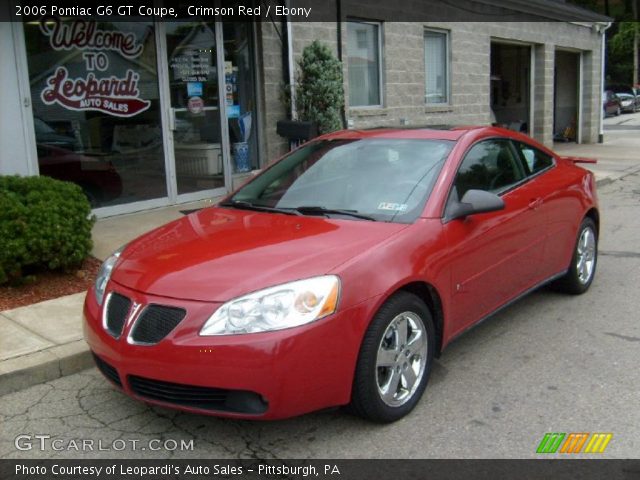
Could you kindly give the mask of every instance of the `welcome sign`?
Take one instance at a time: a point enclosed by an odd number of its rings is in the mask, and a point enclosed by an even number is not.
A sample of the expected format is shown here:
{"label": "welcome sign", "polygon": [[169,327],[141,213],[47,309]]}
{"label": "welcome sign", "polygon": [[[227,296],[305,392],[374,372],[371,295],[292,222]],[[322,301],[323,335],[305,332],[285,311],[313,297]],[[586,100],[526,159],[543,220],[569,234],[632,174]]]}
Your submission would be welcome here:
{"label": "welcome sign", "polygon": [[46,81],[46,86],[41,93],[41,98],[45,105],[57,104],[67,109],[79,111],[93,110],[120,117],[132,117],[148,109],[151,102],[140,98],[138,85],[140,74],[129,68],[122,78],[115,75],[101,76],[94,71],[103,72],[109,68],[109,59],[105,52],[116,52],[129,61],[141,56],[144,46],[139,43],[135,34],[97,28],[97,23],[78,20],[66,23],[55,18],[41,21],[40,26],[41,32],[48,37],[51,48],[56,51],[77,49],[82,51],[87,73],[84,77],[71,78],[66,67],[60,66]]}

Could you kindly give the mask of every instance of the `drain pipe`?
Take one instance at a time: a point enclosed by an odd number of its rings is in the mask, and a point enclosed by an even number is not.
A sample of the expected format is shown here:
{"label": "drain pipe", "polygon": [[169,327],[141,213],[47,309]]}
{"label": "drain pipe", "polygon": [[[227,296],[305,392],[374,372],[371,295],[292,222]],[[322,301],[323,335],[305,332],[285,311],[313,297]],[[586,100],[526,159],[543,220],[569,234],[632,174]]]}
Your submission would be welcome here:
{"label": "drain pipe", "polygon": [[[287,46],[287,56],[289,80],[290,98],[291,120],[297,120],[297,116],[295,92],[295,72],[293,56],[293,43],[292,26],[289,14],[287,14],[286,26]],[[287,11],[290,11],[290,1],[286,0]]]}
{"label": "drain pipe", "polygon": [[599,29],[601,36],[601,82],[599,96],[600,111],[599,122],[599,130],[598,143],[604,143],[604,123],[605,109],[602,104],[602,96],[604,91],[605,85],[605,65],[606,43],[606,30],[610,28],[613,22],[609,22],[604,24],[602,29]]}
{"label": "drain pipe", "polygon": [[[336,0],[336,15],[337,47],[337,51],[338,59],[342,65],[343,59],[342,34],[342,0]],[[346,107],[343,101],[343,105],[340,112],[340,115],[343,129],[347,128]],[[342,69],[344,73],[344,67],[342,66]],[[344,98],[344,92],[343,94],[343,100]],[[343,83],[344,86],[344,80]]]}

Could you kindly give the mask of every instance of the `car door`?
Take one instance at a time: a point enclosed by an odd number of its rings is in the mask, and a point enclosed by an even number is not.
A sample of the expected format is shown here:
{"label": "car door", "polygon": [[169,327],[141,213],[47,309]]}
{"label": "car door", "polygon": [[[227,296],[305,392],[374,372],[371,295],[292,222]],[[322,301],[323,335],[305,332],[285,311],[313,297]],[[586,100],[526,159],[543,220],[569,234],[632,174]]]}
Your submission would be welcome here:
{"label": "car door", "polygon": [[525,165],[511,142],[505,139],[488,139],[475,144],[469,149],[459,167],[452,186],[449,201],[463,197],[465,192],[471,189],[486,190],[497,194],[504,200],[505,208],[499,211],[474,215],[445,222],[443,226],[449,249],[452,289],[451,315],[453,333],[463,330],[535,284],[539,278],[539,264],[543,254],[545,237],[545,223],[539,207],[541,200],[535,187],[529,184]]}

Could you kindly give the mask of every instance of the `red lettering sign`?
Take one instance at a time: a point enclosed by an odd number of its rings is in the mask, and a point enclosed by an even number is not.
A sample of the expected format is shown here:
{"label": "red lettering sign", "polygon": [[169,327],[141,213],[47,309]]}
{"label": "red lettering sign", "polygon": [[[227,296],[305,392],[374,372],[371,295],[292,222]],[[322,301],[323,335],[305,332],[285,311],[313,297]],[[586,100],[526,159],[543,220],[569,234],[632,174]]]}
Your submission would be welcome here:
{"label": "red lettering sign", "polygon": [[[139,74],[128,68],[123,78],[113,75],[109,77],[97,78],[93,72],[88,72],[85,77],[69,78],[69,71],[60,65],[47,80],[45,89],[41,93],[42,101],[47,105],[57,104],[65,108],[78,111],[93,110],[120,117],[131,117],[149,108],[152,102],[140,99],[138,86]],[[138,43],[136,34],[112,30],[100,29],[95,22],[80,20],[65,22],[53,17],[40,21],[40,31],[49,38],[49,42],[54,51],[77,49],[87,52],[96,51],[111,51],[119,53],[126,59],[131,60],[139,56],[143,50],[143,45]],[[85,53],[83,57],[88,70],[106,70],[109,63],[105,53],[97,54],[102,61],[95,63],[92,53]]]}
{"label": "red lettering sign", "polygon": [[47,79],[47,87],[42,91],[41,96],[43,102],[48,105],[57,103],[65,108],[79,111],[92,110],[122,117],[131,117],[149,108],[151,102],[138,98],[139,94],[138,85],[139,75],[129,69],[124,78],[112,77],[97,79],[93,73],[89,73],[86,78],[80,78],[70,79],[66,67],[58,67],[54,74]]}
{"label": "red lettering sign", "polygon": [[136,35],[115,30],[102,30],[97,28],[96,22],[78,20],[62,23],[59,18],[52,17],[40,22],[40,28],[43,34],[49,37],[51,47],[55,50],[69,50],[75,48],[90,50],[101,50],[114,51],[129,59],[135,58],[142,53],[143,45],[138,43]]}

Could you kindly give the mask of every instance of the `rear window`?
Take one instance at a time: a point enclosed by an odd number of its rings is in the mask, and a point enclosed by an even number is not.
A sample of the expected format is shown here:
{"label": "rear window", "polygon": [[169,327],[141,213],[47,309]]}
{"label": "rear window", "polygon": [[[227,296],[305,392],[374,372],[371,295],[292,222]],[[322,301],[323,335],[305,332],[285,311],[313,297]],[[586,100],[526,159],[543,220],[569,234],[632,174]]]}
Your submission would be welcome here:
{"label": "rear window", "polygon": [[533,175],[546,169],[553,165],[553,158],[545,153],[531,146],[524,143],[516,142],[516,146],[521,155],[526,165],[529,174]]}

